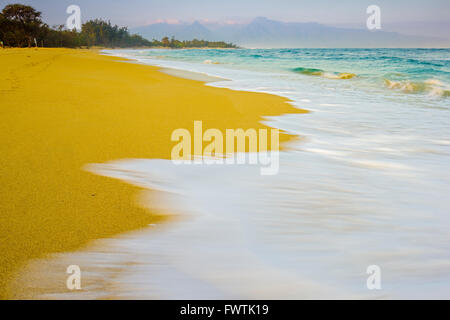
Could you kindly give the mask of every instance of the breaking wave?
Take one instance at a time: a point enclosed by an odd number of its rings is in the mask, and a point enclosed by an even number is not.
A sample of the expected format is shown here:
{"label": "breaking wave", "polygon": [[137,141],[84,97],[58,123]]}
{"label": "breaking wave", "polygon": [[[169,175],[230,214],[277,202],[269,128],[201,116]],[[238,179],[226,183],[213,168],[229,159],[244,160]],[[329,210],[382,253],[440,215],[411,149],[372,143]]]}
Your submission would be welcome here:
{"label": "breaking wave", "polygon": [[422,82],[416,82],[407,80],[395,81],[387,79],[384,79],[386,87],[390,89],[398,90],[403,92],[412,94],[417,93],[422,93],[437,97],[450,97],[450,87],[446,84],[439,80],[435,79],[429,79]]}
{"label": "breaking wave", "polygon": [[292,70],[294,71],[294,72],[306,75],[315,76],[319,76],[330,79],[351,79],[357,76],[356,75],[356,74],[344,72],[345,73],[329,72],[324,72],[326,71],[320,69],[308,68],[299,67]]}

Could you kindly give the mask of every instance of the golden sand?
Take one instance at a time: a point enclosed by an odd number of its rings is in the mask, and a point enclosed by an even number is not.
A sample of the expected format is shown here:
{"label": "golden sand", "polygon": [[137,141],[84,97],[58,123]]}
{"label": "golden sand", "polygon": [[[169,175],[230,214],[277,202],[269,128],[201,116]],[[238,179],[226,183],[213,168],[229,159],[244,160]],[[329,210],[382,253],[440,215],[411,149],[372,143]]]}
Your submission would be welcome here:
{"label": "golden sand", "polygon": [[[169,158],[173,144],[170,140],[171,131],[178,128],[193,128],[193,120],[203,120],[203,128],[217,128],[225,132],[225,128],[265,128],[259,121],[265,116],[301,112],[288,104],[286,99],[266,94],[242,92],[204,86],[202,82],[178,78],[158,72],[156,67],[121,62],[118,58],[103,56],[94,51],[63,49],[0,49],[0,112],[1,116],[0,177],[0,298],[14,298],[8,284],[15,272],[30,259],[42,257],[46,254],[76,249],[93,239],[113,236],[118,233],[143,227],[157,219],[157,215],[137,206],[134,199],[138,188],[115,180],[91,174],[81,169],[87,164],[126,158]],[[293,137],[281,135],[280,140],[285,141]]]}

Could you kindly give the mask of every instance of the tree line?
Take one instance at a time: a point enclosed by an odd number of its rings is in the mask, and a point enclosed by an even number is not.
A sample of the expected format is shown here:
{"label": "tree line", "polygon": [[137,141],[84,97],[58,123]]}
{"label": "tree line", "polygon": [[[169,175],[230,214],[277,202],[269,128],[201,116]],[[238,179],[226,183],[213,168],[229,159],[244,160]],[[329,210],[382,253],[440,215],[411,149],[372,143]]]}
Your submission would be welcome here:
{"label": "tree line", "polygon": [[173,36],[169,41],[169,37],[165,37],[160,41],[153,39],[152,46],[158,47],[181,48],[237,48],[237,46],[231,43],[227,43],[222,41],[211,41],[201,40],[195,39],[186,41],[182,41],[176,40]]}
{"label": "tree line", "polygon": [[164,37],[161,41],[154,39],[150,41],[137,34],[130,34],[127,27],[120,27],[102,19],[89,20],[83,24],[80,32],[66,29],[64,25],[50,26],[42,21],[41,13],[30,6],[19,4],[10,4],[5,6],[0,14],[0,40],[4,46],[13,47],[29,47],[33,46],[46,47],[66,47],[70,48],[100,46],[103,47],[156,47],[179,48],[197,48],[201,47],[220,48],[237,48],[234,44],[222,42],[213,42],[195,39],[190,41],[180,41],[173,38]]}

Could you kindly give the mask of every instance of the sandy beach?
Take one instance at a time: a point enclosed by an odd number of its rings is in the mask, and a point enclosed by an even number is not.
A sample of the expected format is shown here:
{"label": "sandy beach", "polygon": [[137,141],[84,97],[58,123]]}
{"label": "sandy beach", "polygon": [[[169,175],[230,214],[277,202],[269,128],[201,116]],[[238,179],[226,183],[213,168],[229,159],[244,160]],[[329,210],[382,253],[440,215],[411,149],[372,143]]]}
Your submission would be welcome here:
{"label": "sandy beach", "polygon": [[[288,104],[288,99],[266,94],[233,91],[228,89],[206,87],[203,82],[185,79],[158,72],[158,68],[137,64],[123,63],[123,59],[102,55],[98,51],[62,49],[5,49],[0,51],[0,93],[2,125],[0,129],[2,138],[0,164],[1,187],[0,192],[0,239],[0,298],[11,298],[22,295],[9,289],[10,280],[17,276],[16,272],[33,258],[45,258],[47,254],[75,250],[95,239],[110,237],[125,231],[138,229],[163,218],[158,212],[151,212],[139,206],[136,200],[138,188],[119,181],[95,175],[82,169],[86,164],[129,158],[154,158],[169,159],[173,144],[170,140],[171,132],[178,128],[192,129],[194,120],[202,120],[205,128],[265,128],[260,121],[266,116],[303,112]],[[295,137],[282,134],[279,141],[284,142]]]}

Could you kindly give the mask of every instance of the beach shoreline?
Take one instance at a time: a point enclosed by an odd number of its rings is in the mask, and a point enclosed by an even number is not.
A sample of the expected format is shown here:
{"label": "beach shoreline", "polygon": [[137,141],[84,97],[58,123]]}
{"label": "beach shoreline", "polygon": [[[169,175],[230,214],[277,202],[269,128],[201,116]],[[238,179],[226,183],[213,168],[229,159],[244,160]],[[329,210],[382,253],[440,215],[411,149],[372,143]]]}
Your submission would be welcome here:
{"label": "beach shoreline", "polygon": [[[95,239],[106,238],[128,231],[142,228],[164,218],[157,212],[151,212],[135,203],[136,194],[139,188],[114,180],[94,175],[82,170],[85,165],[126,158],[170,158],[170,133],[177,128],[191,128],[194,120],[204,120],[206,126],[223,130],[227,128],[268,128],[260,122],[266,116],[305,112],[289,105],[287,99],[267,94],[234,91],[227,89],[206,87],[202,81],[186,80],[159,72],[158,68],[131,63],[115,63],[124,59],[102,55],[97,51],[69,49],[5,49],[0,52],[3,75],[0,81],[4,119],[2,135],[6,143],[2,145],[1,173],[3,178],[2,198],[8,199],[1,204],[2,226],[1,260],[0,297],[5,298],[25,297],[27,293],[16,287],[11,288],[11,280],[17,278],[17,272],[33,259],[45,258],[49,254],[80,249]],[[282,134],[279,139],[285,143],[295,137]]]}

